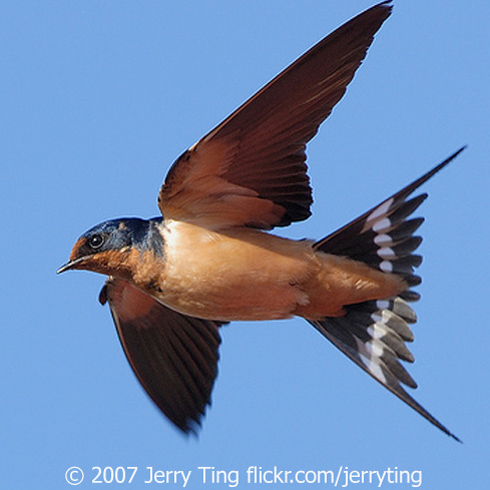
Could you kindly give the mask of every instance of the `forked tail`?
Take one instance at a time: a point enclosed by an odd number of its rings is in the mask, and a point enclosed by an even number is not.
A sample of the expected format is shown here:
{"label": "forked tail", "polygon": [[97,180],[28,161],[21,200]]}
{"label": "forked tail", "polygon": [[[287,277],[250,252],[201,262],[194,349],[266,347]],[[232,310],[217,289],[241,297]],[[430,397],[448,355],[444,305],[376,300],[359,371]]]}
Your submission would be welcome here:
{"label": "forked tail", "polygon": [[315,328],[360,367],[441,430],[455,439],[462,442],[408,394],[401,384],[414,388],[418,387],[399,360],[413,362],[414,358],[405,343],[414,340],[409,324],[416,322],[417,317],[408,303],[419,300],[420,295],[411,289],[421,282],[420,277],[414,274],[414,269],[420,265],[422,257],[414,253],[422,241],[421,237],[413,235],[423,222],[423,218],[409,218],[427,197],[425,193],[407,200],[414,191],[455,158],[466,147],[463,147],[440,164],[412,183],[347,225],[314,244],[314,248],[329,254],[345,256],[364,263],[383,272],[397,274],[403,277],[408,288],[398,296],[349,305],[345,307],[346,314],[341,317],[310,322]]}

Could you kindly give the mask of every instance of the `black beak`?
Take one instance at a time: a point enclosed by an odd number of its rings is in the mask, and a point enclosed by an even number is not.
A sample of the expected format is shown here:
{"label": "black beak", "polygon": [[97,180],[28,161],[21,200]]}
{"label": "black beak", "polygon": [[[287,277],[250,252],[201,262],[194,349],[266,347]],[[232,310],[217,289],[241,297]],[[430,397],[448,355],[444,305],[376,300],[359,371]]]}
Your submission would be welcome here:
{"label": "black beak", "polygon": [[86,259],[86,257],[82,257],[77,259],[71,260],[69,261],[58,269],[56,273],[60,274],[68,270],[70,270],[76,268],[76,266],[82,262]]}

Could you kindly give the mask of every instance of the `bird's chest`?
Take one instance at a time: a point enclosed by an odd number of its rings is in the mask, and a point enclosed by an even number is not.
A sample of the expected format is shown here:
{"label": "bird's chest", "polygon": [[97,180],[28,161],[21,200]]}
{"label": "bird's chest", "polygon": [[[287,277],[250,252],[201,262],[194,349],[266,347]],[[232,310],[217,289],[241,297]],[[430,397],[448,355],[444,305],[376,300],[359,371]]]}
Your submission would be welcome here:
{"label": "bird's chest", "polygon": [[223,234],[214,232],[185,223],[178,222],[168,225],[165,234],[165,265],[159,281],[159,290],[157,297],[168,306],[188,315],[218,320],[260,320],[285,318],[290,316],[298,304],[306,300],[304,294],[298,286],[309,275],[307,263],[296,242],[288,241],[265,233],[244,231],[231,234]]}

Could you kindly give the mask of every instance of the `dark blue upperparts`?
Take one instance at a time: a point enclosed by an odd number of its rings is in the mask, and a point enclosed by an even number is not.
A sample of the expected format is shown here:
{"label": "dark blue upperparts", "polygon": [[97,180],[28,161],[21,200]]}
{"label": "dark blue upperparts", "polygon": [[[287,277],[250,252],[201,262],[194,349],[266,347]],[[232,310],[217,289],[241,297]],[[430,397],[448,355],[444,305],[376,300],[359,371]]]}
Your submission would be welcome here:
{"label": "dark blue upperparts", "polygon": [[163,254],[163,239],[157,228],[158,224],[162,222],[163,217],[158,217],[147,220],[136,218],[123,218],[106,221],[95,226],[82,235],[79,239],[86,239],[78,252],[78,256],[87,256],[104,251],[121,249],[127,247],[135,247],[142,251],[151,250],[156,254],[162,256]]}

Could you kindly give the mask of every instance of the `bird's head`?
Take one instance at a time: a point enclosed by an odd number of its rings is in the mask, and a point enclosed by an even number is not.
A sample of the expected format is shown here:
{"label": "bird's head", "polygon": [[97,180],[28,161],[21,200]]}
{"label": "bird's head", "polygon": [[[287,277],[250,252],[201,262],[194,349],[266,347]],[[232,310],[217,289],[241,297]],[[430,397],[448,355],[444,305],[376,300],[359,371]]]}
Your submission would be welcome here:
{"label": "bird's head", "polygon": [[156,227],[162,219],[145,220],[134,218],[124,218],[120,219],[109,220],[95,226],[82,235],[76,242],[71,252],[68,262],[56,272],[61,273],[71,269],[88,270],[103,274],[126,278],[130,278],[136,262],[143,251],[150,250],[158,255],[163,255],[163,241]]}

